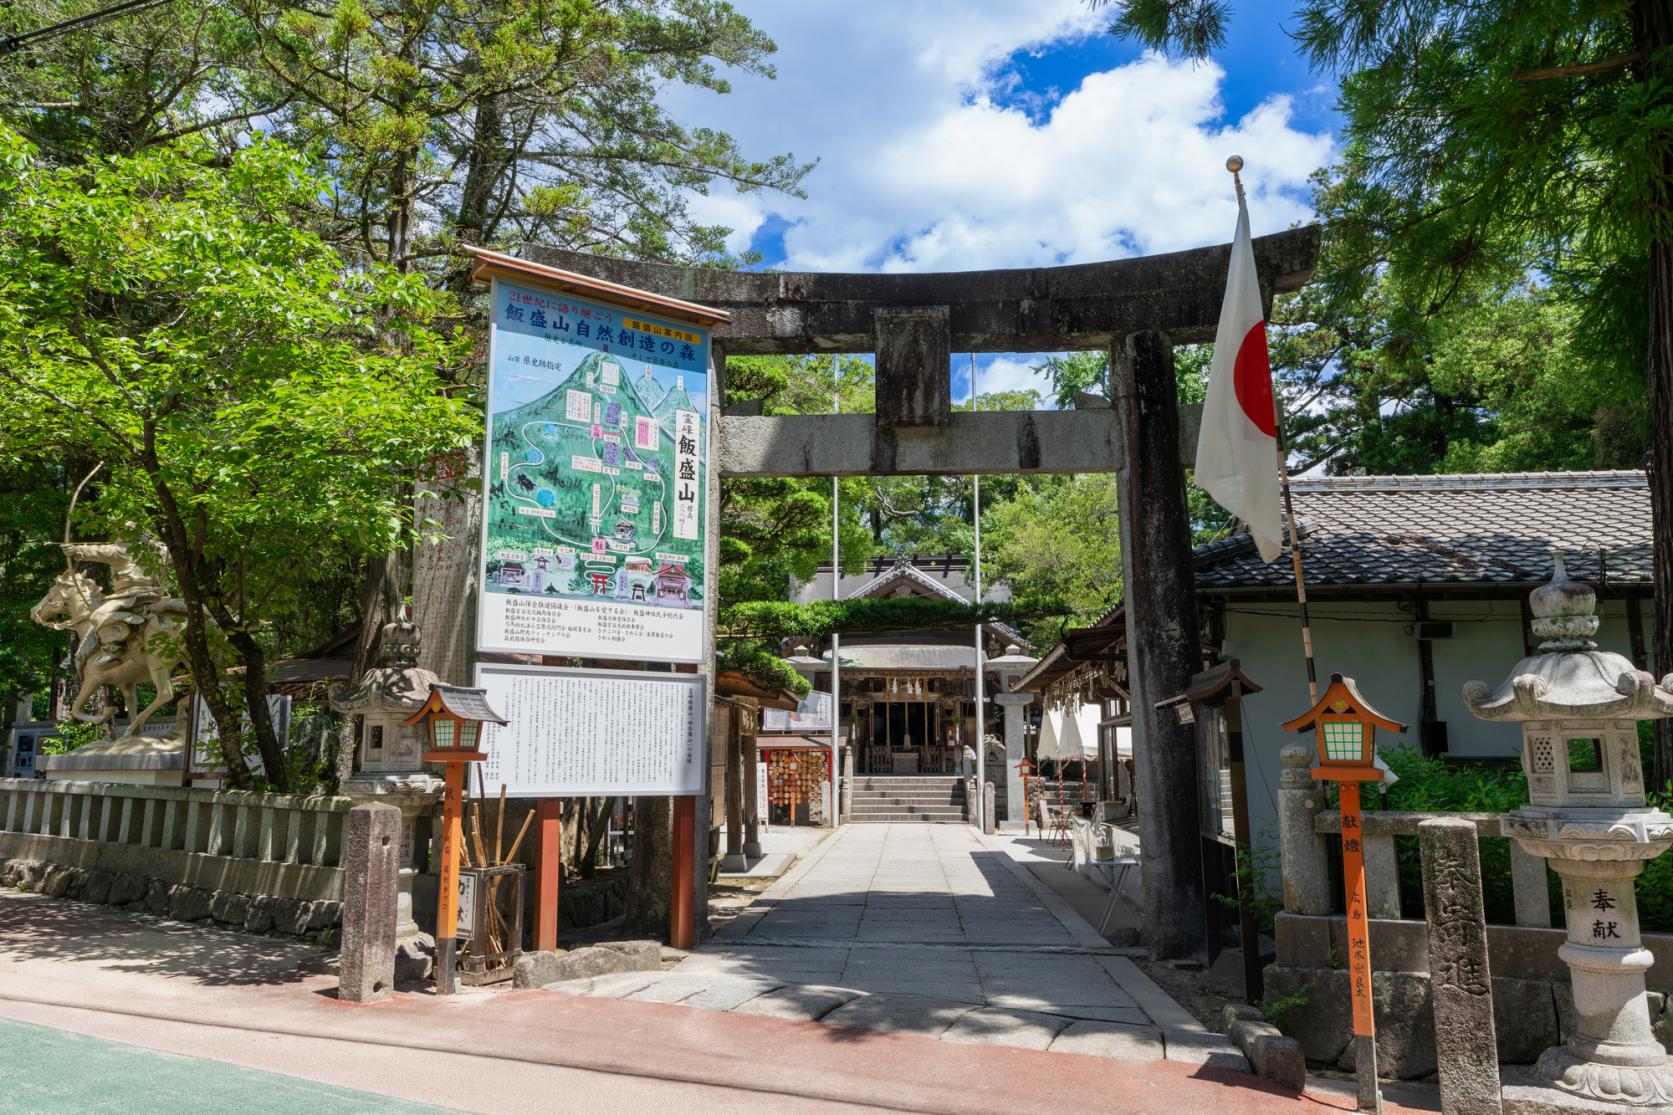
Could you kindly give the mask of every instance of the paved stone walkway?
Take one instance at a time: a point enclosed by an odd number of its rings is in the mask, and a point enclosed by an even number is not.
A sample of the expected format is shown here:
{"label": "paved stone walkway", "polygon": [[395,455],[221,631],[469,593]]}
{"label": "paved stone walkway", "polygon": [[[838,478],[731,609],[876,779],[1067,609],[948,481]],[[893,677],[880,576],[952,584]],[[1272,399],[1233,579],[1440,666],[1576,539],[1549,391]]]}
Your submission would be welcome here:
{"label": "paved stone walkway", "polygon": [[1176,1060],[1246,1068],[1234,1045],[1207,1030],[1138,970],[1125,950],[1114,948],[995,842],[962,825],[845,825],[705,946],[668,973],[631,973],[551,984],[549,991],[666,1003],[960,1041],[1099,1055],[1126,1060]]}

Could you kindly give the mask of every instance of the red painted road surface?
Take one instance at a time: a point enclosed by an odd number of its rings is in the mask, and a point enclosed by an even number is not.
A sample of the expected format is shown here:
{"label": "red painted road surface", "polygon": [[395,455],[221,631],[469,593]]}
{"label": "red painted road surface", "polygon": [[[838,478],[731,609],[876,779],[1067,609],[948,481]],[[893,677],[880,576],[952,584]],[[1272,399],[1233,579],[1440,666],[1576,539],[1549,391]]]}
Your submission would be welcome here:
{"label": "red painted road surface", "polygon": [[[1004,1047],[969,1045],[657,1004],[568,997],[533,990],[464,994],[448,1000],[417,992],[369,1006],[340,1003],[334,997],[335,979],[297,967],[313,953],[299,946],[30,896],[0,894],[0,1016],[464,1110],[763,1112],[862,1110],[1023,1113],[1075,1110],[1122,1115],[1313,1113],[1353,1109],[1342,1096],[1297,1095],[1237,1073],[1167,1062],[1133,1063]],[[1389,1103],[1389,1115],[1413,1110]]]}

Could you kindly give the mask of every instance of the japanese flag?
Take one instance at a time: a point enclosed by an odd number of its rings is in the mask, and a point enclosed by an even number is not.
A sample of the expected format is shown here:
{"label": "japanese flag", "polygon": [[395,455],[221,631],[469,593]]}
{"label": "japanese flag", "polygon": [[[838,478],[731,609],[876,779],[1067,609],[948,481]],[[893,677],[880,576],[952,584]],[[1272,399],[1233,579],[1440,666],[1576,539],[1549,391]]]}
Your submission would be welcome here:
{"label": "japanese flag", "polygon": [[1249,229],[1249,217],[1240,191],[1238,220],[1231,253],[1226,293],[1219,321],[1197,448],[1194,480],[1223,507],[1246,523],[1264,562],[1277,559],[1282,535],[1275,410],[1264,319]]}

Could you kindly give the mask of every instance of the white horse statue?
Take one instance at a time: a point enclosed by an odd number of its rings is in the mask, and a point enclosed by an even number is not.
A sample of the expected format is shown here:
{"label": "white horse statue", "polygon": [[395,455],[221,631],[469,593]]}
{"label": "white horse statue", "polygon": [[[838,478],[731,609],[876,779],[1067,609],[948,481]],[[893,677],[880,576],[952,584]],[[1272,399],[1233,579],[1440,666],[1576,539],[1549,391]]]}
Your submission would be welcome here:
{"label": "white horse statue", "polygon": [[[184,602],[172,597],[152,578],[142,573],[122,547],[111,545],[67,545],[70,556],[111,565],[114,575],[113,591],[107,597],[91,578],[67,569],[30,613],[32,620],[53,630],[73,630],[80,636],[74,663],[80,679],[79,689],[69,708],[72,718],[93,723],[115,719],[115,708],[109,707],[100,715],[83,710],[91,696],[106,685],[119,688],[131,718],[128,734],[136,734],[152,715],[176,696],[170,676],[180,659],[178,632],[184,622]],[[136,687],[147,680],[157,693],[150,705],[138,711]]]}

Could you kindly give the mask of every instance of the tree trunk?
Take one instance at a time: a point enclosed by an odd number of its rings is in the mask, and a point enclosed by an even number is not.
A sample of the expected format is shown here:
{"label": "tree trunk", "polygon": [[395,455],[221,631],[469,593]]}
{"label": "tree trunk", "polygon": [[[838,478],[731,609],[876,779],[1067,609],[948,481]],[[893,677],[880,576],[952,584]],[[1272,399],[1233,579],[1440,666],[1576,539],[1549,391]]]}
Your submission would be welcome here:
{"label": "tree trunk", "polygon": [[265,671],[265,652],[254,638],[237,626],[237,619],[222,605],[215,605],[214,615],[244,665],[243,685],[244,697],[250,724],[265,770],[265,776],[269,789],[281,793],[291,792],[290,777],[283,749],[278,741],[267,697]]}
{"label": "tree trunk", "polygon": [[672,890],[672,799],[667,797],[641,797],[634,800],[634,837],[629,891],[625,920],[627,924],[660,937],[667,933],[670,925]]}
{"label": "tree trunk", "polygon": [[[1652,184],[1651,207],[1660,218],[1650,250],[1648,375],[1653,437],[1649,475],[1652,505],[1654,592],[1653,670],[1659,677],[1673,671],[1673,238],[1666,225],[1673,220],[1673,152],[1666,155]],[[1673,7],[1660,0],[1638,0],[1633,9],[1635,44],[1644,54],[1643,72],[1647,75],[1668,65],[1666,58],[1656,56],[1673,45]],[[1664,789],[1673,778],[1673,722],[1656,721],[1656,741],[1652,777],[1653,788]]]}
{"label": "tree trunk", "polygon": [[227,773],[226,780],[233,788],[247,789],[253,786],[252,774],[237,745],[242,735],[242,722],[221,686],[220,671],[208,644],[206,605],[197,555],[178,504],[168,486],[160,477],[160,468],[151,447],[155,427],[147,423],[145,434],[147,444],[141,463],[150,477],[161,509],[157,522],[186,607],[186,624],[183,644],[193,682],[217,726]]}

